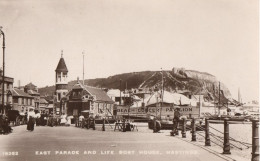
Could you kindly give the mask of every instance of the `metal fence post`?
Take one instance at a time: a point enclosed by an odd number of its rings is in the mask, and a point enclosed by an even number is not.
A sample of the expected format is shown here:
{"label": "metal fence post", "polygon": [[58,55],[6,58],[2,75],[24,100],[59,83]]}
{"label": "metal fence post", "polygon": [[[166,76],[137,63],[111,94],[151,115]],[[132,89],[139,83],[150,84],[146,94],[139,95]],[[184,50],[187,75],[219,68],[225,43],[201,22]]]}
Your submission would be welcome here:
{"label": "metal fence post", "polygon": [[209,132],[209,121],[207,117],[205,120],[205,146],[211,146]]}
{"label": "metal fence post", "polygon": [[251,161],[259,161],[259,130],[258,132],[259,128],[259,120],[257,119],[253,119],[252,122],[252,154],[251,152],[252,156]]}
{"label": "metal fence post", "polygon": [[156,118],[154,118],[153,122],[154,124],[153,129],[153,133],[156,133],[157,132],[156,125]]}
{"label": "metal fence post", "polygon": [[103,118],[102,131],[105,131],[105,118]]}
{"label": "metal fence post", "polygon": [[186,118],[182,118],[182,124],[183,122],[182,129],[182,138],[186,138]]}
{"label": "metal fence post", "polygon": [[196,141],[196,129],[195,118],[192,118],[192,140],[190,141]]}
{"label": "metal fence post", "polygon": [[230,150],[229,135],[229,125],[228,120],[230,119],[226,118],[224,120],[224,142],[223,146],[224,144],[223,150],[223,154],[231,154]]}
{"label": "metal fence post", "polygon": [[123,119],[123,123],[122,124],[123,128],[123,132],[126,132],[125,121],[125,119]]}

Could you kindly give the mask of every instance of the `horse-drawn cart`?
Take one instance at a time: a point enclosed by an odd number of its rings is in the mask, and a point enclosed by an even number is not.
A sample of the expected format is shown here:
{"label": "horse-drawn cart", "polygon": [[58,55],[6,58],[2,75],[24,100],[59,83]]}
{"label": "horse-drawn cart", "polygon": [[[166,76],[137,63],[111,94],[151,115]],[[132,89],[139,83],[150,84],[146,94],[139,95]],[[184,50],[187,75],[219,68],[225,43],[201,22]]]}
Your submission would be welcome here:
{"label": "horse-drawn cart", "polygon": [[17,110],[9,110],[7,113],[9,124],[11,123],[15,126],[19,126],[21,124],[25,124],[26,122],[26,116],[23,114],[19,114],[21,113]]}

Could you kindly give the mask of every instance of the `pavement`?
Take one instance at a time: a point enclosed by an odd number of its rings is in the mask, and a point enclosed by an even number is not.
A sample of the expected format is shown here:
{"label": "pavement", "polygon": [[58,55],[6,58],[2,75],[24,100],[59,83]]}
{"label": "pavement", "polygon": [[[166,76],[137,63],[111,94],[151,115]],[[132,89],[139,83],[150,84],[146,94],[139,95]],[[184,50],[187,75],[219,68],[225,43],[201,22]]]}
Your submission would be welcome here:
{"label": "pavement", "polygon": [[138,131],[125,132],[115,131],[110,127],[106,125],[106,131],[101,131],[101,126],[98,124],[96,130],[88,129],[83,129],[72,126],[68,127],[60,127],[37,126],[33,132],[26,131],[26,126],[24,125],[13,127],[13,133],[6,135],[0,135],[0,161],[36,161],[40,160],[45,161],[64,161],[107,160],[122,160],[126,161],[131,160],[139,160],[146,161],[161,160],[165,161],[169,160],[194,161],[213,161],[234,160],[234,159],[213,151],[197,145],[187,139],[182,139],[181,136],[171,137],[169,131],[163,131],[160,133],[153,133],[146,125],[143,124],[138,127]]}

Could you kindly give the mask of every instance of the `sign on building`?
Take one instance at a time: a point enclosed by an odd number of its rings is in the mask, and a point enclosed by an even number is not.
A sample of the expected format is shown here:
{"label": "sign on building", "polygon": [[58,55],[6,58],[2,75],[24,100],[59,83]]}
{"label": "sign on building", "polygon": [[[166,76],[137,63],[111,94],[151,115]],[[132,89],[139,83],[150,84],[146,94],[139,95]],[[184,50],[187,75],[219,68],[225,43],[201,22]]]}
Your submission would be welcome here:
{"label": "sign on building", "polygon": [[[141,107],[135,108],[131,108],[122,106],[118,106],[120,107],[117,107],[117,115],[142,115],[144,114],[157,116],[161,115],[162,116],[173,116],[174,114],[174,107],[161,107],[163,108],[157,107],[148,107],[148,109],[144,110],[146,109]],[[186,116],[193,116],[198,117],[199,115],[200,109],[199,111],[199,106],[180,106],[180,111],[181,115]]]}

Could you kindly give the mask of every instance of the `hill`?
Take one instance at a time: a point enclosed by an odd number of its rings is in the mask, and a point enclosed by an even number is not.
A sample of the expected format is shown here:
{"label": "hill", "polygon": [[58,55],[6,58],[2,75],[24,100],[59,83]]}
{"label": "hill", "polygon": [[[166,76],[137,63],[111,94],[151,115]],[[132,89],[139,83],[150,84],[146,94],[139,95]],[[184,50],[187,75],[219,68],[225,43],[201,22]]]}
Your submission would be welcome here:
{"label": "hill", "polygon": [[[85,84],[91,86],[110,89],[120,89],[120,79],[121,81],[121,89],[124,90],[127,85],[127,89],[138,88],[144,88],[152,90],[157,87],[161,88],[162,81],[163,79],[164,89],[171,92],[175,92],[189,94],[194,95],[199,94],[203,94],[209,101],[214,99],[218,100],[218,93],[219,83],[215,76],[208,73],[191,70],[186,70],[182,68],[173,68],[172,70],[166,71],[160,72],[162,71],[150,71],[136,72],[120,74],[112,76],[105,78],[91,79],[85,80]],[[222,99],[231,98],[230,92],[226,86],[222,83],[220,83],[221,90],[220,94]],[[53,95],[55,88],[55,86],[48,86],[50,87],[40,88],[38,92],[42,95]],[[69,91],[76,82],[76,80],[68,82]]]}

